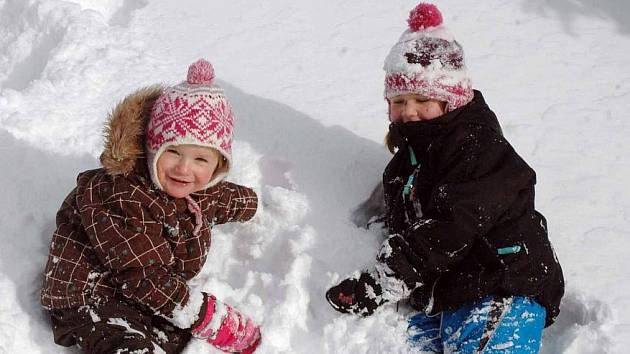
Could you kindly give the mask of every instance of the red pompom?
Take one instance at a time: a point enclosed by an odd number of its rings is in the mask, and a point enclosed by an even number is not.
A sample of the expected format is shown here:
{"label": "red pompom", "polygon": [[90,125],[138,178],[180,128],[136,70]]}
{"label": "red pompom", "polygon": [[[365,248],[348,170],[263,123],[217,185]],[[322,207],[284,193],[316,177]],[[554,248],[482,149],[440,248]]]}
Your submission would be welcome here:
{"label": "red pompom", "polygon": [[211,83],[215,76],[213,66],[207,61],[203,59],[199,59],[199,60],[189,66],[187,78],[187,82],[190,84],[211,84]]}
{"label": "red pompom", "polygon": [[407,20],[410,30],[414,32],[424,29],[438,26],[442,24],[442,14],[435,5],[426,3],[419,3],[410,13],[409,19]]}

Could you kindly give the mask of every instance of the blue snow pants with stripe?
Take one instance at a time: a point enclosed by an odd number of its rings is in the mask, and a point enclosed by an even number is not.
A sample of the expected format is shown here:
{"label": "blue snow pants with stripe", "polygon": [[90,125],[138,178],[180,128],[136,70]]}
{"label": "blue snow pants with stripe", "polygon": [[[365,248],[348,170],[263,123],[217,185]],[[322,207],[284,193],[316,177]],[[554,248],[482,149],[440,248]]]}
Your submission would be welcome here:
{"label": "blue snow pants with stripe", "polygon": [[512,296],[514,297],[486,297],[475,303],[463,306],[454,311],[445,311],[434,316],[428,316],[423,313],[417,314],[410,318],[407,332],[413,352],[422,353],[456,353],[460,354],[481,353],[485,354],[504,353],[539,353],[542,335],[545,323],[546,309],[528,297]]}

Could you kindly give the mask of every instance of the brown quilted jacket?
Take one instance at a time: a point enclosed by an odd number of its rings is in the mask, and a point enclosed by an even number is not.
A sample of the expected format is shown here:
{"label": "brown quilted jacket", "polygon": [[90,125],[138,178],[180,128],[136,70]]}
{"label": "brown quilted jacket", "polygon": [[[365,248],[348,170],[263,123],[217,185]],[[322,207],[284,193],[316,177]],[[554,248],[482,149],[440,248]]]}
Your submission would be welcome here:
{"label": "brown quilted jacket", "polygon": [[106,148],[101,158],[104,168],[79,173],[76,187],[65,199],[56,217],[56,229],[53,235],[41,295],[41,304],[48,309],[74,308],[84,305],[97,305],[114,298],[124,299],[152,311],[168,317],[176,307],[185,307],[191,294],[186,282],[200,272],[209,251],[211,229],[213,225],[236,221],[245,221],[254,216],[257,206],[257,196],[251,189],[228,182],[222,182],[210,188],[191,195],[205,214],[201,230],[194,236],[195,220],[184,199],[175,199],[154,187],[149,177],[143,150],[143,136],[151,105],[161,93],[159,86],[138,91],[128,97],[112,112],[106,131]]}

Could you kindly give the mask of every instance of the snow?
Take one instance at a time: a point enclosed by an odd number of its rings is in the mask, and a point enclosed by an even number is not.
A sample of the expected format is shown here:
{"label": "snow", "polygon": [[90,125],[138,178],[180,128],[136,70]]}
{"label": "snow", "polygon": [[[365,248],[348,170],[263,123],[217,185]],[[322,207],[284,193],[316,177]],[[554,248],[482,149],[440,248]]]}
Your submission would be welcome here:
{"label": "snow", "polygon": [[[259,353],[407,353],[404,336],[409,308],[389,305],[366,319],[336,313],[324,300],[326,288],[358,269],[371,266],[382,237],[378,232],[357,228],[351,221],[352,210],[370,195],[389,156],[382,143],[387,124],[383,95],[383,60],[406,27],[406,17],[416,2],[366,0],[302,2],[279,0],[272,2],[230,1],[0,0],[0,184],[3,197],[0,213],[0,353],[76,353],[53,344],[49,323],[39,305],[38,293],[57,210],[79,171],[97,167],[102,145],[102,126],[108,113],[128,92],[155,83],[176,84],[184,79],[188,65],[202,56],[210,60],[237,116],[231,180],[255,187],[262,200],[259,212],[250,223],[216,227],[208,262],[194,284],[256,319],[262,326],[263,341]],[[538,173],[537,208],[549,219],[549,234],[566,275],[566,293],[557,323],[545,331],[543,353],[625,353],[630,345],[630,294],[629,276],[630,178],[630,124],[626,118],[630,105],[630,4],[621,0],[600,1],[492,0],[473,3],[447,0],[438,2],[446,24],[463,47],[471,77],[501,121],[507,138]],[[185,353],[218,353],[203,341],[193,341]]]}
{"label": "snow", "polygon": [[146,337],[145,334],[139,331],[132,328],[129,323],[125,319],[121,318],[109,318],[107,322],[109,324],[120,326],[125,328],[125,332],[135,334],[133,333],[138,334],[144,338]]}
{"label": "snow", "polygon": [[172,315],[170,319],[172,323],[181,328],[190,328],[195,321],[197,321],[199,317],[199,309],[202,305],[203,301],[203,297],[202,292],[197,289],[191,289],[190,293],[189,298],[185,306],[177,306],[173,311]]}

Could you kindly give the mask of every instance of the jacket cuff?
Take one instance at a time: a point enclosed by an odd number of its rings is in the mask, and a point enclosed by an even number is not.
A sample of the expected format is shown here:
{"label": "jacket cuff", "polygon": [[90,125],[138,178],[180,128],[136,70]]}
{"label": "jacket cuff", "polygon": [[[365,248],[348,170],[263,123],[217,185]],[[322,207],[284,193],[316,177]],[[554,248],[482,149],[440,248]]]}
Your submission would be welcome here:
{"label": "jacket cuff", "polygon": [[204,292],[202,292],[203,298],[201,306],[199,311],[197,320],[191,325],[189,329],[193,330],[197,328],[203,324],[208,307],[208,294]]}

